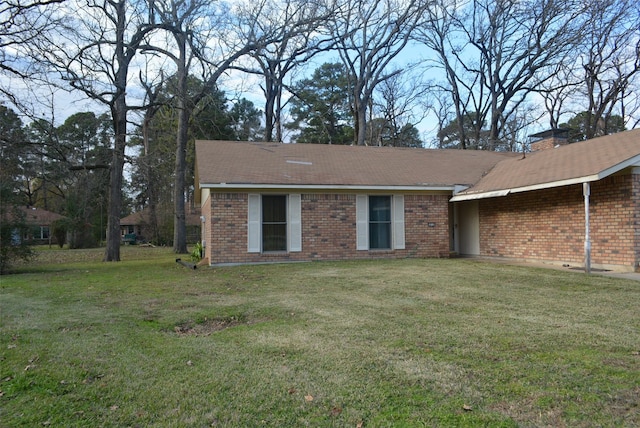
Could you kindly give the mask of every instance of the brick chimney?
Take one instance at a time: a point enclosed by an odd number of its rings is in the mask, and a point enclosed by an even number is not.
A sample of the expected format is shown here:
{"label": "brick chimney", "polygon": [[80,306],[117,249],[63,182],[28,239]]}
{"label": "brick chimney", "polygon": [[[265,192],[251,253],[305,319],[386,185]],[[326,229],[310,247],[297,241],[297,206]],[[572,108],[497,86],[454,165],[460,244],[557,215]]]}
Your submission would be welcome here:
{"label": "brick chimney", "polygon": [[555,148],[555,147],[568,144],[568,137],[569,129],[559,128],[544,131],[536,134],[530,135],[530,146],[531,152],[533,152]]}

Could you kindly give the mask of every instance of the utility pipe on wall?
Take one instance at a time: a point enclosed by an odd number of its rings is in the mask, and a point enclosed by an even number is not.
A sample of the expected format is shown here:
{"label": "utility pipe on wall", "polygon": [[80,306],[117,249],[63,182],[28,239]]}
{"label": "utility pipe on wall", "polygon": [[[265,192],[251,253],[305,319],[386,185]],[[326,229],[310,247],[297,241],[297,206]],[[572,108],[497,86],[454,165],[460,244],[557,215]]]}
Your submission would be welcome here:
{"label": "utility pipe on wall", "polygon": [[590,230],[590,211],[589,207],[590,197],[590,183],[586,181],[583,185],[583,189],[585,212],[585,238],[584,242],[585,260],[585,273],[591,273],[591,253]]}

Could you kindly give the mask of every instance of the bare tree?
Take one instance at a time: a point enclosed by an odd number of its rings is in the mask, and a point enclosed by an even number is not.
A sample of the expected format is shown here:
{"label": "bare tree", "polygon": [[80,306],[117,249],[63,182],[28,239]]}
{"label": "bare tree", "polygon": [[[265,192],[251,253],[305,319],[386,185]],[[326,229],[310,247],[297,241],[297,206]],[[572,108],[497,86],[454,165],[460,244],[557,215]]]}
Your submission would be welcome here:
{"label": "bare tree", "polygon": [[64,0],[10,0],[0,2],[0,96],[15,107],[21,114],[35,120],[42,117],[42,112],[53,113],[47,104],[51,98],[41,89],[49,85],[39,81],[41,76],[37,74],[38,69],[28,60],[28,52],[34,41],[55,30],[60,24],[61,15],[56,12]]}
{"label": "bare tree", "polygon": [[[473,109],[468,108],[473,98],[473,87],[477,85],[476,76],[466,76],[464,64],[458,60],[458,54],[464,44],[462,41],[461,22],[459,11],[464,7],[455,0],[435,0],[425,13],[424,23],[414,33],[413,38],[422,43],[436,54],[435,59],[429,59],[425,61],[428,69],[439,71],[444,74],[444,79],[441,83],[435,82],[431,86],[438,95],[439,105],[435,115],[439,118],[439,136],[447,123],[457,123],[460,148],[467,149],[469,144],[469,138],[465,119],[471,115]],[[475,129],[473,140],[477,143],[480,139],[481,129]],[[439,147],[443,147],[443,141],[439,137]],[[454,112],[454,117],[448,112],[451,107]],[[475,120],[476,124],[483,122]]]}
{"label": "bare tree", "polygon": [[589,7],[588,32],[578,61],[583,73],[580,80],[585,83],[580,90],[581,97],[587,101],[584,129],[588,140],[600,134],[607,134],[608,119],[616,114],[628,120],[631,116],[629,109],[636,110],[640,97],[640,7],[636,1],[628,0],[593,0]]}
{"label": "bare tree", "polygon": [[138,170],[145,179],[145,187],[144,196],[148,205],[148,220],[151,231],[151,240],[157,243],[159,238],[158,215],[157,211],[159,196],[159,192],[155,178],[156,174],[156,156],[153,152],[152,146],[151,125],[153,120],[164,104],[159,100],[161,92],[165,83],[165,76],[162,68],[157,72],[149,72],[148,67],[139,71],[139,79],[145,93],[144,108],[141,112],[142,114],[142,119],[140,127],[143,149],[143,154],[136,159]]}
{"label": "bare tree", "polygon": [[413,31],[419,24],[428,4],[425,0],[347,0],[328,24],[336,41],[336,48],[341,59],[347,67],[352,81],[353,105],[355,121],[355,144],[365,146],[367,129],[367,112],[370,107],[375,89],[381,83],[398,73],[399,69],[392,69],[388,66],[405,48]]}
{"label": "bare tree", "polygon": [[[210,21],[206,20],[206,16],[216,16],[214,9],[209,8],[209,2],[197,0],[155,0],[152,11],[157,23],[157,27],[166,32],[172,40],[166,42],[167,47],[159,47],[159,43],[144,45],[145,50],[159,52],[172,60],[176,68],[173,106],[177,113],[176,153],[174,175],[174,237],[173,248],[175,253],[187,253],[185,196],[186,184],[186,156],[188,137],[188,123],[196,103],[188,92],[188,78],[193,62],[198,60],[198,50],[195,46],[197,37],[203,37],[204,41],[199,43],[207,43],[205,36],[211,33]],[[198,25],[198,20],[206,21],[206,25]]]}
{"label": "bare tree", "polygon": [[555,71],[551,73],[552,77],[543,82],[541,82],[537,90],[538,94],[543,98],[544,106],[549,119],[549,125],[551,129],[555,129],[560,126],[562,116],[568,113],[567,108],[570,108],[570,104],[580,83],[573,65],[574,60],[567,58],[567,61],[557,65]]}
{"label": "bare tree", "polygon": [[65,25],[46,37],[37,39],[32,53],[35,60],[48,70],[57,72],[62,80],[91,99],[108,107],[113,125],[114,141],[110,170],[107,230],[107,243],[104,261],[120,261],[120,218],[122,211],[123,172],[127,139],[128,114],[132,107],[127,100],[128,79],[132,70],[132,64],[145,37],[154,28],[148,23],[149,12],[145,1],[109,0],[89,0],[83,4],[78,3],[68,4],[60,13],[67,12]]}
{"label": "bare tree", "polygon": [[424,85],[419,84],[415,75],[407,79],[406,69],[381,82],[377,89],[372,110],[377,111],[388,128],[388,145],[397,146],[415,145],[415,141],[407,142],[403,131],[414,127],[426,117],[426,112],[431,109]]}
{"label": "bare tree", "polygon": [[[260,76],[264,80],[260,87],[265,98],[264,113],[265,123],[264,140],[282,142],[283,138],[282,115],[286,102],[283,98],[287,86],[285,80],[289,74],[312,59],[316,54],[329,50],[333,43],[331,35],[325,34],[323,26],[325,21],[333,14],[335,7],[331,1],[310,2],[303,0],[285,0],[281,2],[275,2],[264,12],[261,20],[257,22],[262,31],[269,28],[280,28],[281,34],[277,41],[265,45],[249,54],[255,66],[248,65],[244,66],[240,65],[233,67],[243,72]],[[279,23],[297,21],[302,23],[297,31],[291,32],[287,27],[281,27]]]}
{"label": "bare tree", "polygon": [[65,0],[43,0],[25,1],[7,0],[0,3],[0,72],[26,78],[30,72],[20,63],[23,45],[29,45],[34,40],[50,30],[52,26],[57,25],[57,17],[52,6],[63,2]]}
{"label": "bare tree", "polygon": [[[417,38],[437,54],[437,63],[445,72],[447,85],[454,99],[457,121],[465,148],[467,143],[465,119],[471,118],[476,126],[488,125],[488,150],[497,148],[506,125],[531,93],[535,92],[541,83],[550,78],[554,69],[577,44],[583,29],[584,5],[579,1],[536,0],[517,2],[506,0],[474,0],[464,4],[458,4],[454,1],[439,1],[430,10],[428,20],[417,34]],[[482,129],[475,129],[476,137],[480,135]]]}
{"label": "bare tree", "polygon": [[[310,22],[316,22],[305,13],[294,10],[287,11],[286,20],[273,22],[269,25],[263,20],[264,12],[270,10],[269,0],[264,0],[236,6],[236,10],[228,10],[222,5],[213,5],[207,0],[155,0],[153,4],[153,15],[156,20],[156,27],[168,33],[173,39],[170,45],[165,48],[151,42],[143,48],[164,54],[176,64],[176,73],[175,104],[178,116],[178,124],[177,129],[174,198],[175,209],[174,228],[174,252],[179,253],[187,253],[185,212],[186,172],[186,152],[188,137],[188,125],[195,106],[216,88],[219,79],[240,58],[272,44],[278,43],[308,29]],[[187,86],[187,76],[198,74],[204,85],[195,93],[189,93]],[[301,9],[307,8],[306,1],[296,5]]]}

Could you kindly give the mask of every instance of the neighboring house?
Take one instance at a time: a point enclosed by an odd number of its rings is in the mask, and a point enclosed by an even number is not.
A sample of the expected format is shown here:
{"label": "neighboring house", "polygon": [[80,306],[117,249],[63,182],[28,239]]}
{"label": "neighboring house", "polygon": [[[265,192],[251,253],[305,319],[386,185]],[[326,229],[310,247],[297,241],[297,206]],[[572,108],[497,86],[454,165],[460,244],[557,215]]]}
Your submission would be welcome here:
{"label": "neighboring house", "polygon": [[[136,243],[137,239],[143,241],[146,236],[151,236],[150,230],[148,213],[143,210],[132,214],[120,219],[121,239],[122,243]],[[145,231],[150,233],[145,234]]]}
{"label": "neighboring house", "polygon": [[[152,239],[153,235],[150,220],[149,210],[147,208],[127,216],[120,220],[121,237],[122,243],[131,243],[142,242]],[[192,243],[197,242],[200,238],[201,231],[200,208],[198,207],[191,209],[187,207],[186,217],[187,237],[187,242]],[[173,228],[173,214],[159,211],[157,214],[159,225],[168,223]]]}
{"label": "neighboring house", "polygon": [[55,239],[52,234],[52,224],[56,221],[65,218],[65,217],[59,214],[39,208],[33,207],[19,207],[25,216],[25,222],[29,227],[30,232],[27,236],[23,236],[22,239],[35,243],[48,244],[55,242]]}
{"label": "neighboring house", "polygon": [[585,234],[589,230],[590,254],[589,266],[633,270],[638,268],[640,243],[640,129],[555,148],[559,142],[545,139],[533,145],[531,149],[548,149],[526,154],[479,151],[443,150],[291,144],[200,141],[196,142],[196,197],[200,197],[203,219],[202,238],[206,256],[211,264],[419,257],[448,257],[452,255],[489,256],[567,264],[585,264]]}

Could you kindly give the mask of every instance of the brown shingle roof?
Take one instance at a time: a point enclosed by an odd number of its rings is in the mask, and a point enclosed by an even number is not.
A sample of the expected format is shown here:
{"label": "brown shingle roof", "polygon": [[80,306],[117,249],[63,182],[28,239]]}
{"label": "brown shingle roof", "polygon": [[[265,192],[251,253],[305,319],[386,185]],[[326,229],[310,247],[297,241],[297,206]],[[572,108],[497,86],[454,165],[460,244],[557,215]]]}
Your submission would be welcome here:
{"label": "brown shingle roof", "polygon": [[65,218],[65,217],[59,214],[39,208],[33,207],[20,207],[21,211],[23,211],[25,215],[25,222],[30,225],[47,226],[51,225],[54,221]]}
{"label": "brown shingle roof", "polygon": [[456,185],[469,185],[475,183],[499,161],[510,158],[514,154],[481,151],[438,150],[380,147],[368,147],[304,144],[257,143],[220,141],[196,141],[197,163],[197,182],[202,187],[241,187],[249,185],[276,186],[316,186],[387,187],[452,188]]}
{"label": "brown shingle roof", "polygon": [[515,192],[538,189],[598,180],[633,165],[640,165],[640,129],[636,129],[559,147],[528,154],[523,158],[505,160],[496,165],[494,169],[471,188],[456,196],[454,200],[474,199]]}
{"label": "brown shingle roof", "polygon": [[[120,223],[121,226],[137,225],[141,225],[148,224],[150,215],[147,208],[145,208],[140,211],[131,214],[123,218],[121,218]],[[201,211],[199,207],[195,207],[192,212],[187,207],[185,220],[187,225],[200,225],[200,217]]]}

